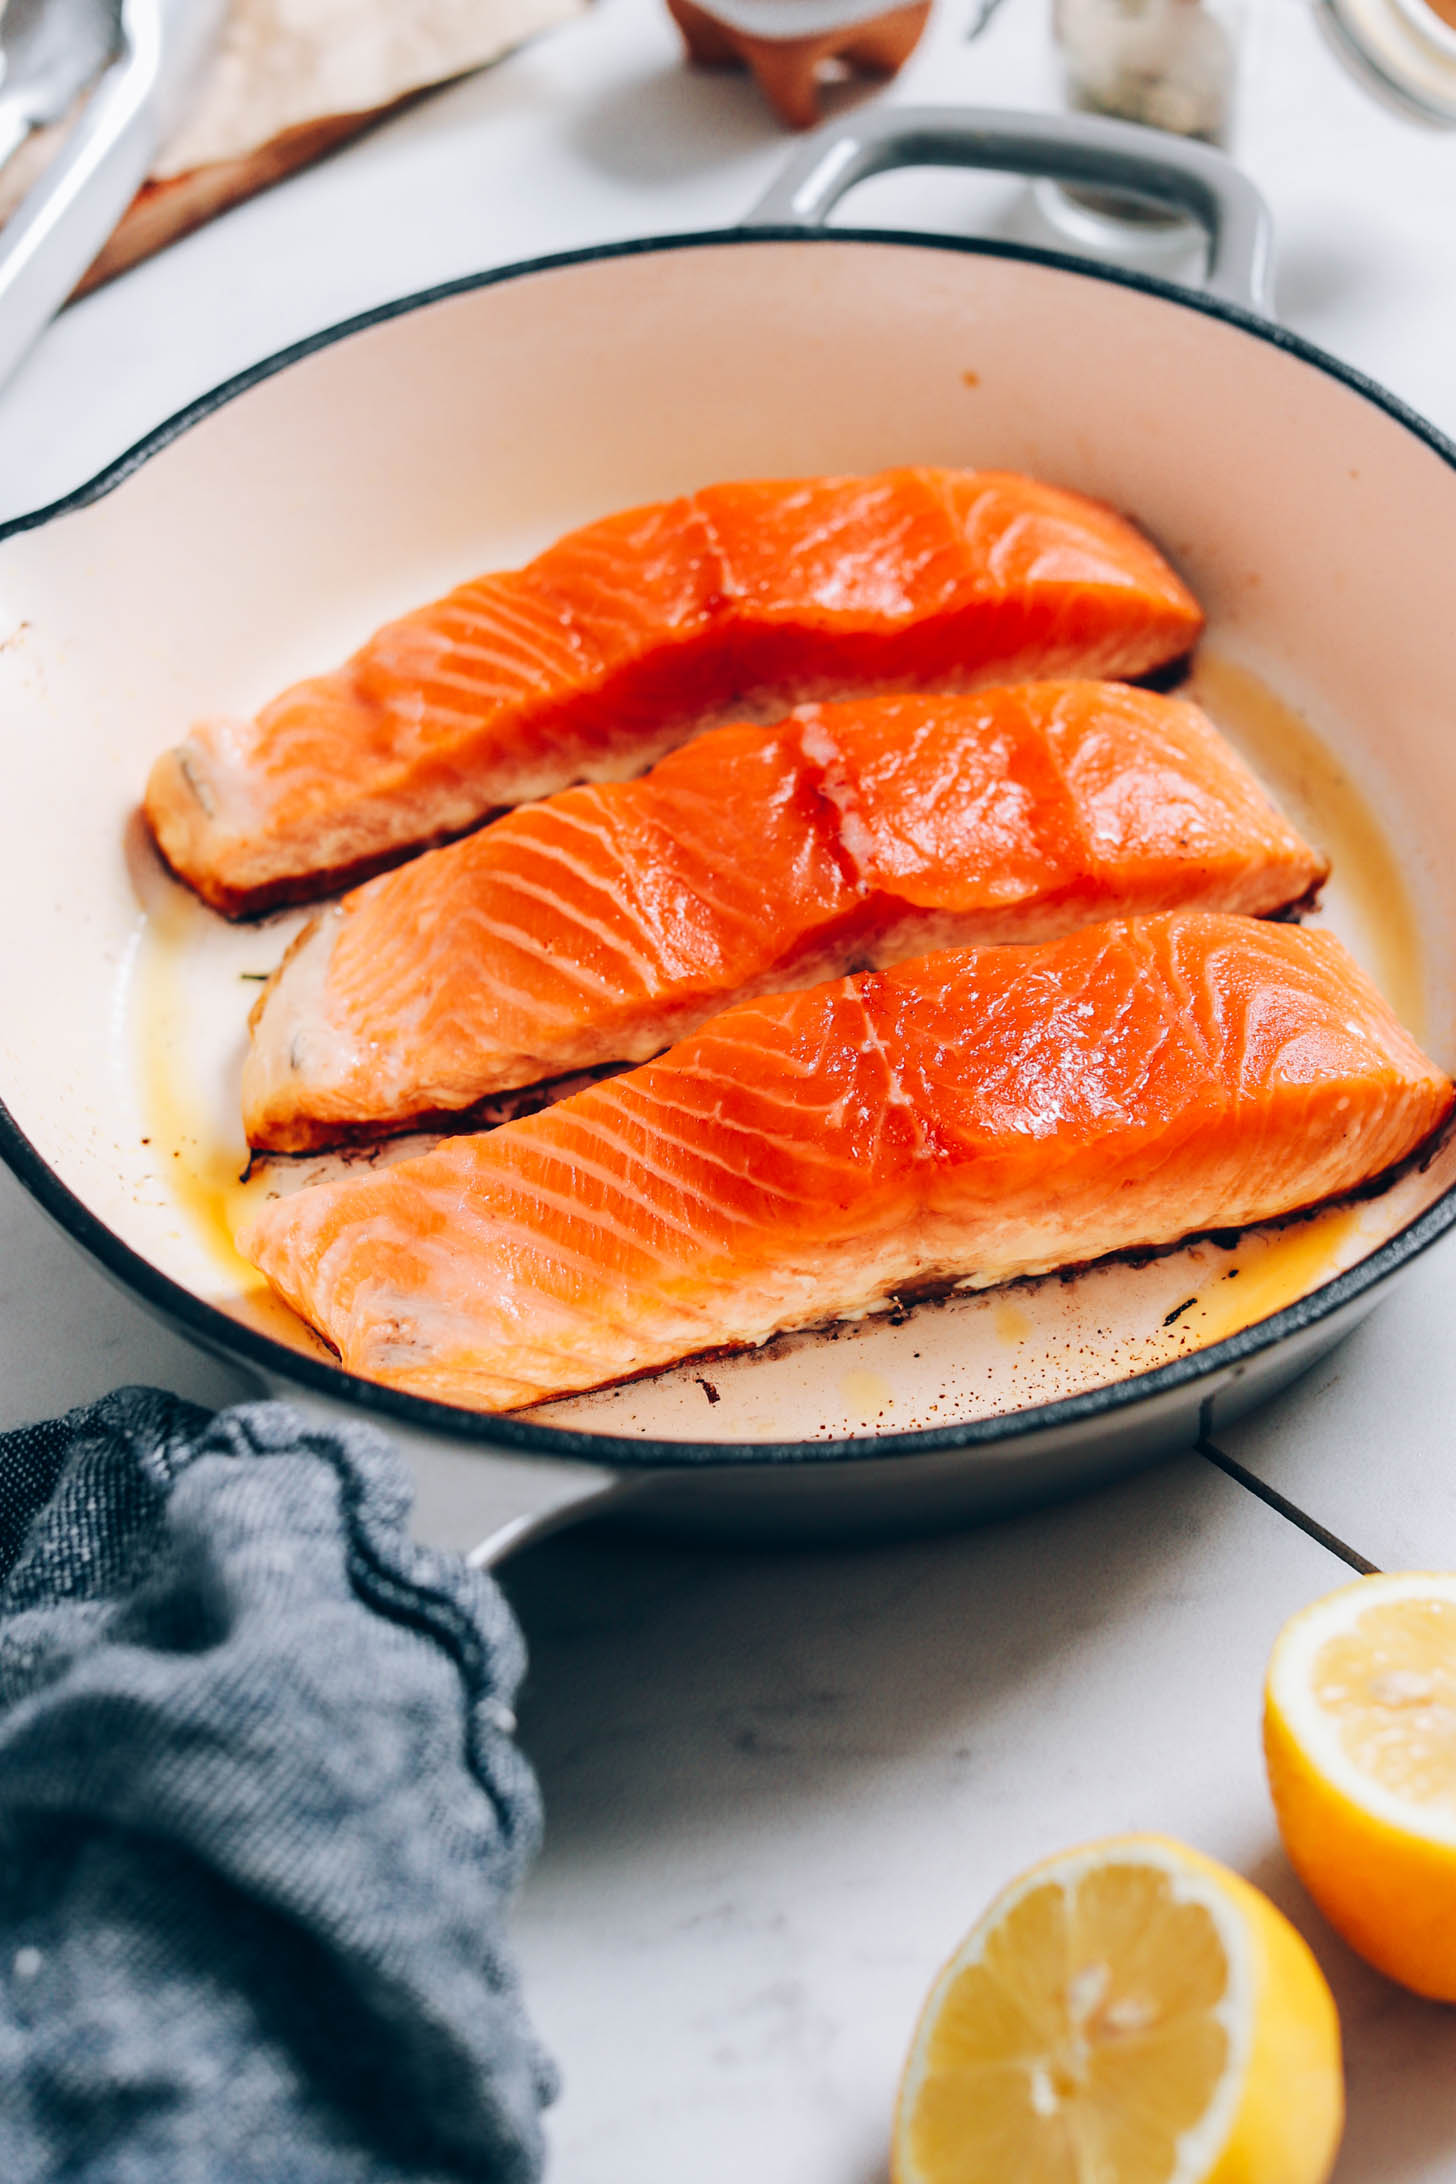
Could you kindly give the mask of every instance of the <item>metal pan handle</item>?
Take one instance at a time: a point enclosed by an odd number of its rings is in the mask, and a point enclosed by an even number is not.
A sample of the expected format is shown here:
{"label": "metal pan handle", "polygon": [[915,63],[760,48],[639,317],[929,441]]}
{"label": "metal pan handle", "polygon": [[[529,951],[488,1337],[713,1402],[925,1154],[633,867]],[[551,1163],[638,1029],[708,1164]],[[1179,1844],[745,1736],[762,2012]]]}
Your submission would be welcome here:
{"label": "metal pan handle", "polygon": [[1268,208],[1252,182],[1223,154],[1204,144],[1144,126],[1092,116],[1027,113],[995,109],[903,108],[884,104],[830,125],[804,143],[746,218],[745,226],[819,227],[852,186],[876,173],[914,165],[955,166],[1009,172],[1114,188],[1175,207],[1197,221],[1209,238],[1206,292],[1269,316],[1272,309],[1272,225]]}

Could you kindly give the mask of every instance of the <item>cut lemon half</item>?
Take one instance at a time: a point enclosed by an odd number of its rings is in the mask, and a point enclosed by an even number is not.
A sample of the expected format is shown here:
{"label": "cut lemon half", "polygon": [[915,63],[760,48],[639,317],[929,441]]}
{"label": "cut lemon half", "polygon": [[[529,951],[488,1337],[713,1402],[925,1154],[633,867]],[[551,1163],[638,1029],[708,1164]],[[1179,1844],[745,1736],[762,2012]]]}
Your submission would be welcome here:
{"label": "cut lemon half", "polygon": [[1276,1641],[1266,1682],[1264,1736],[1269,1777],[1278,1823],[1292,1864],[1331,1923],[1378,1969],[1425,1996],[1456,2001],[1456,1573],[1367,1576],[1321,1599],[1291,1619]]}
{"label": "cut lemon half", "polygon": [[1032,1869],[1002,1893],[942,1971],[922,2012],[902,2078],[893,2135],[893,2184],[1322,2184],[1333,2163],[1344,2117],[1339,2031],[1333,1999],[1309,1949],[1276,1908],[1239,1877],[1176,1842],[1132,1834],[1074,1849]]}

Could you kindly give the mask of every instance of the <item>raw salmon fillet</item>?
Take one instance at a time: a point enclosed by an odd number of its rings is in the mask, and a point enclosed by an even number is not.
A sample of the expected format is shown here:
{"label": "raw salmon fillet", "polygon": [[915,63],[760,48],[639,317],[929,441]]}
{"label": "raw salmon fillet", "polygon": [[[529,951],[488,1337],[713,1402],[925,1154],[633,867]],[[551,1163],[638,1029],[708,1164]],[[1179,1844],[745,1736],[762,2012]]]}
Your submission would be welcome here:
{"label": "raw salmon fillet", "polygon": [[898,697],[807,708],[771,729],[736,725],[697,738],[637,782],[573,788],[366,884],[307,926],[257,1005],[242,1088],[251,1145],[292,1152],[464,1109],[502,1090],[657,1053],[734,1001],[953,945],[1045,939],[1101,917],[1189,905],[1266,915],[1303,899],[1325,876],[1326,864],[1287,823],[1195,705],[1116,683],[1027,684],[956,697]]}
{"label": "raw salmon fillet", "polygon": [[1331,934],[1217,914],[1180,912],[1089,927],[1048,943],[949,952],[726,1011],[662,1058],[487,1134],[448,1140],[428,1156],[268,1203],[244,1246],[280,1294],[332,1344],[351,1371],[428,1398],[505,1410],[869,1309],[933,1284],[978,1286],[1284,1214],[1361,1185],[1409,1155],[1449,1114],[1454,1092]]}
{"label": "raw salmon fillet", "polygon": [[798,701],[869,688],[959,687],[1033,674],[1140,675],[1189,651],[1203,624],[1197,604],[1152,546],[1119,515],[1081,496],[1010,474],[904,468],[870,477],[727,484],[611,517],[568,535],[522,570],[485,576],[379,631],[343,668],[288,689],[253,720],[206,720],[152,769],[144,809],[164,857],[211,905],[232,916],[312,897],[470,828],[491,813],[585,780],[628,778],[730,707],[780,713]]}

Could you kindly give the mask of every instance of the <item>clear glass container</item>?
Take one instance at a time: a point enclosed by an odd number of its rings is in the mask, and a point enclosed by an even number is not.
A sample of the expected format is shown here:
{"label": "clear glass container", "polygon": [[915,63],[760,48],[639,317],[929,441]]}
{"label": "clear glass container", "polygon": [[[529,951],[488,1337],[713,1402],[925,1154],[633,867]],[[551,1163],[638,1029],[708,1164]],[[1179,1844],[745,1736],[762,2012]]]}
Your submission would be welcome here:
{"label": "clear glass container", "polygon": [[[1226,148],[1232,143],[1245,12],[1244,0],[1054,0],[1054,34],[1062,58],[1066,101],[1074,110],[1143,124]],[[1183,229],[1183,217],[1126,193],[1049,185],[1040,193],[1044,211],[1061,226],[1079,234],[1086,219],[1126,229]]]}

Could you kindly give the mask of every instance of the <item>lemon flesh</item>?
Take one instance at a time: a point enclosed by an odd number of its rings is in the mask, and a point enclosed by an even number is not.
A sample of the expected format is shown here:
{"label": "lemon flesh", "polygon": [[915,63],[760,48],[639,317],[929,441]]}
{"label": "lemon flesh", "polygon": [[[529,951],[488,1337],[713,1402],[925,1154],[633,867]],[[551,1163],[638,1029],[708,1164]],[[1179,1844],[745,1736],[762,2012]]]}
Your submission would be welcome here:
{"label": "lemon flesh", "polygon": [[1419,1573],[1367,1577],[1313,1604],[1286,1624],[1271,1658],[1265,1701],[1265,1752],[1278,1822],[1292,1863],[1332,1924],[1375,1966],[1424,1995],[1456,2001],[1456,1574]]}
{"label": "lemon flesh", "polygon": [[1333,1721],[1343,1750],[1352,1767],[1402,1801],[1421,1808],[1428,1820],[1439,1814],[1456,1820],[1456,1600],[1409,1597],[1370,1605],[1349,1630],[1327,1639],[1315,1655],[1311,1680],[1312,1700]]}
{"label": "lemon flesh", "polygon": [[1342,2115],[1337,2024],[1328,1991],[1297,1935],[1245,1883],[1179,1846],[1137,1836],[1088,1847],[1039,1867],[1003,1894],[943,1971],[921,2019],[903,2079],[895,2133],[895,2184],[1242,2184],[1319,2184],[1333,2160]]}

